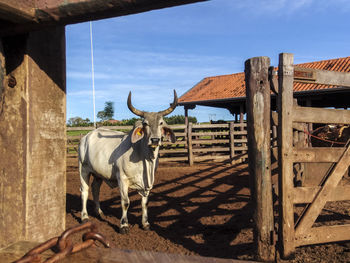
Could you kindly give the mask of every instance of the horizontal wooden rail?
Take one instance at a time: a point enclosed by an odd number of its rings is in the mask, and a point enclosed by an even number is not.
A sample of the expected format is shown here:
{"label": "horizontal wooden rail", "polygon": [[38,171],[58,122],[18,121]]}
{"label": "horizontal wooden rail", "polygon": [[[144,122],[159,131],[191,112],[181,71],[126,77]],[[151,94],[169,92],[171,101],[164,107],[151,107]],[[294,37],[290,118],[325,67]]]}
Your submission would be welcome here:
{"label": "horizontal wooden rail", "polygon": [[[316,195],[321,188],[320,186],[316,186],[314,187],[295,187],[293,190],[293,197],[294,195],[293,203],[296,204],[304,204],[311,203],[314,199]],[[350,200],[350,186],[337,186],[332,193],[328,201],[343,201]]]}
{"label": "horizontal wooden rail", "polygon": [[215,144],[213,143],[218,144],[224,144],[229,143],[229,139],[212,139],[214,140],[207,139],[203,139],[201,140],[193,140],[192,143],[195,144]]}
{"label": "horizontal wooden rail", "polygon": [[228,131],[225,131],[221,132],[193,132],[192,135],[195,136],[225,136],[229,135],[229,132]]}
{"label": "horizontal wooden rail", "polygon": [[339,124],[349,124],[350,122],[350,110],[329,109],[317,108],[306,107],[294,106],[293,109],[293,121],[295,122],[308,123],[315,123],[330,124],[334,123]]}
{"label": "horizontal wooden rail", "polygon": [[230,159],[230,155],[207,155],[203,156],[194,156],[194,161],[196,162],[208,160],[228,160]]}
{"label": "horizontal wooden rail", "polygon": [[225,151],[227,152],[231,149],[228,147],[218,147],[216,148],[210,147],[208,148],[194,148],[193,151],[195,153],[201,153],[199,152],[203,153],[216,152],[225,152]]}
{"label": "horizontal wooden rail", "polygon": [[350,87],[350,74],[346,72],[331,71],[325,70],[321,70],[308,68],[304,68],[296,66],[294,66],[294,81],[298,82],[307,83],[312,83],[326,85],[331,85],[345,87]]}
{"label": "horizontal wooden rail", "polygon": [[188,159],[188,157],[187,156],[181,157],[173,156],[171,157],[163,157],[159,158],[159,162],[167,162],[182,161],[187,161]]}
{"label": "horizontal wooden rail", "polygon": [[178,149],[174,148],[176,149],[163,149],[159,150],[160,155],[161,154],[172,153],[176,154],[174,153],[187,153],[187,149],[183,148],[184,149]]}
{"label": "horizontal wooden rail", "polygon": [[311,162],[309,163],[315,162],[317,163],[338,162],[345,149],[346,148],[330,147],[314,147],[310,148],[294,148],[293,151],[293,162]]}
{"label": "horizontal wooden rail", "polygon": [[295,237],[295,245],[297,246],[310,245],[324,243],[337,242],[344,241],[349,239],[350,228],[350,224],[346,224],[344,225],[338,225],[328,226],[314,227],[309,230],[308,231],[305,235]]}

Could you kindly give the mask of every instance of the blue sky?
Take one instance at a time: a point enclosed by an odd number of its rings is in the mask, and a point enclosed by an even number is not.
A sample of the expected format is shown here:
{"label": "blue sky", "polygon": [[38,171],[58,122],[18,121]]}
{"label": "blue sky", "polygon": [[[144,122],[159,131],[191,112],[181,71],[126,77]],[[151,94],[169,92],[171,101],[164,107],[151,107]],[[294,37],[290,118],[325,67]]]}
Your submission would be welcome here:
{"label": "blue sky", "polygon": [[[115,109],[114,118],[120,120],[135,117],[126,106],[127,95],[131,90],[133,103],[136,108],[147,111],[159,111],[168,107],[173,98],[173,88],[180,96],[205,77],[243,72],[245,59],[257,56],[270,56],[272,65],[278,65],[278,54],[282,52],[294,53],[294,63],[298,63],[350,56],[350,42],[349,25],[350,1],[346,0],[236,0],[212,0],[207,2],[187,5],[93,22],[93,37],[96,99],[96,112],[103,110],[105,101],[113,101]],[[67,82],[67,119],[78,116],[93,119],[90,43],[89,22],[66,26]],[[227,110],[208,107],[198,107],[189,111],[189,116],[195,116],[201,122],[222,119],[229,120],[233,117]],[[184,107],[178,107],[172,114],[184,114]]]}

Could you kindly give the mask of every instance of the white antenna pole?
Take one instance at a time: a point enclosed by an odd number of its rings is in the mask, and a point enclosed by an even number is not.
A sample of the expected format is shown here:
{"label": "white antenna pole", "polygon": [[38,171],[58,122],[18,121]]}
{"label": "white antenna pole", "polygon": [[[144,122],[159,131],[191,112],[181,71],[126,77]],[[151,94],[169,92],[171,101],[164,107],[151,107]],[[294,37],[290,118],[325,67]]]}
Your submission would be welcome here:
{"label": "white antenna pole", "polygon": [[91,62],[92,76],[92,80],[93,98],[93,106],[94,124],[95,129],[96,127],[96,119],[95,102],[95,87],[94,74],[94,70],[93,49],[93,45],[92,28],[92,21],[90,21],[90,33],[91,51]]}

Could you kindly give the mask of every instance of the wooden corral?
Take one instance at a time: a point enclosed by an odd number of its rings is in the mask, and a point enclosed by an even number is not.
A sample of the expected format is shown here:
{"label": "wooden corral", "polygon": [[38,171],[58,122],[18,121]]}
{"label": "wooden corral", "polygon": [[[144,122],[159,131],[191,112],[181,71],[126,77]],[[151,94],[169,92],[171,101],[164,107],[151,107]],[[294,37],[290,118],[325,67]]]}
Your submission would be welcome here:
{"label": "wooden corral", "polygon": [[[341,147],[333,148],[313,147],[307,142],[308,136],[308,128],[312,127],[312,123],[321,124],[350,124],[350,111],[346,110],[314,108],[298,106],[293,99],[293,82],[311,82],[324,85],[336,85],[346,87],[350,87],[350,74],[318,70],[307,70],[294,67],[292,54],[281,54],[278,69],[278,89],[274,89],[278,94],[278,103],[277,113],[271,113],[274,125],[278,125],[277,131],[278,163],[278,202],[279,206],[278,219],[278,243],[280,250],[280,255],[285,258],[292,256],[296,247],[313,244],[350,240],[350,225],[342,224],[314,227],[315,222],[327,202],[350,200],[349,191],[349,186],[339,184],[343,176],[347,173],[350,162],[350,149],[349,142]],[[248,117],[248,137],[249,153],[253,190],[253,199],[256,204],[255,220],[256,232],[256,243],[258,255],[262,260],[271,260],[271,246],[274,240],[267,237],[266,229],[271,229],[271,211],[273,204],[270,195],[263,194],[270,189],[271,173],[265,170],[263,180],[261,170],[265,169],[269,170],[269,150],[262,147],[253,147],[263,141],[260,135],[265,134],[262,129],[262,122],[257,120],[266,118],[263,103],[270,94],[269,86],[273,86],[273,75],[269,77],[270,83],[266,84],[266,77],[269,73],[266,67],[266,58],[254,58],[246,62],[247,102],[249,106]],[[313,180],[313,185],[296,184],[295,178],[297,174],[295,165],[305,165],[310,164],[319,164],[319,168],[325,165],[327,169],[314,169],[318,173],[324,170],[321,180]],[[272,139],[272,151],[276,158],[276,141]],[[313,176],[310,168],[303,176]],[[302,205],[303,210],[298,212],[295,205]],[[272,128],[272,135],[276,136],[276,128]],[[267,217],[263,223],[261,215]],[[257,203],[259,196],[262,200]],[[275,236],[272,230],[271,237]],[[258,205],[261,201],[262,205]]]}
{"label": "wooden corral", "polygon": [[[238,163],[243,161],[247,156],[246,152],[248,148],[246,135],[247,137],[246,123],[232,123],[212,124],[195,124],[189,123],[189,125],[169,125],[174,130],[176,138],[176,142],[174,143],[167,141],[162,142],[159,154],[159,162],[185,161],[191,165],[195,162],[211,160],[229,161]],[[83,135],[77,135],[75,136],[68,136],[67,141],[67,150],[68,154],[76,155],[79,141]],[[132,129],[132,126],[106,126],[105,128],[127,132]],[[92,130],[94,127],[67,127],[68,131],[76,130],[85,131]]]}

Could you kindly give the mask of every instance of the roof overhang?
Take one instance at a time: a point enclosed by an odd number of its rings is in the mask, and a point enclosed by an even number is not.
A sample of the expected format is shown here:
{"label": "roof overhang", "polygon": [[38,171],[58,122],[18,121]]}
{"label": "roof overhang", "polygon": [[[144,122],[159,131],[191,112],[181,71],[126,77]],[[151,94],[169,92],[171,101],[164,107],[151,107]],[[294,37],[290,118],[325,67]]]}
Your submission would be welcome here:
{"label": "roof overhang", "polygon": [[37,30],[50,26],[64,25],[100,19],[127,15],[144,12],[152,10],[198,2],[209,1],[207,0],[19,0],[15,1],[11,0],[0,0],[0,36],[22,33],[30,31]]}
{"label": "roof overhang", "polygon": [[235,98],[231,98],[217,99],[211,100],[193,101],[183,102],[179,102],[178,105],[183,106],[197,105],[206,106],[211,106],[220,104],[224,105],[230,103],[240,103],[245,102],[246,98],[247,97],[233,97]]}
{"label": "roof overhang", "polygon": [[[221,108],[232,109],[236,108],[238,109],[241,104],[245,105],[246,97],[236,97],[232,98],[228,98],[209,100],[178,102],[179,106],[183,106],[189,109],[194,109],[196,105],[201,106],[216,107]],[[330,95],[332,94],[343,100],[347,100],[348,96],[344,96],[344,93],[350,94],[350,87],[337,87],[339,88],[334,88],[322,89],[312,90],[300,91],[294,92],[294,98],[301,98],[305,97],[305,99],[316,99],[324,95]],[[271,94],[272,101],[276,100],[276,94]],[[350,107],[350,101],[348,106]]]}

